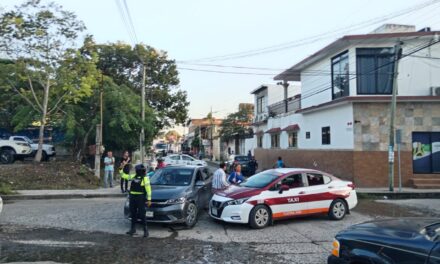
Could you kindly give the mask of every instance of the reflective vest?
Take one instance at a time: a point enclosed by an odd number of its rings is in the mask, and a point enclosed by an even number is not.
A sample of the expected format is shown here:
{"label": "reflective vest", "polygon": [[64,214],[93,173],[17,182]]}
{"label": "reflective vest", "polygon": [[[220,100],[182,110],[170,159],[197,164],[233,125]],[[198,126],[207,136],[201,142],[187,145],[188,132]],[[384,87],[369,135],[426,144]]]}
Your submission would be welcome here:
{"label": "reflective vest", "polygon": [[128,180],[131,180],[130,189],[129,193],[132,195],[146,195],[147,200],[151,202],[151,187],[149,177],[145,176],[135,175],[137,174],[130,175],[126,174],[128,175]]}

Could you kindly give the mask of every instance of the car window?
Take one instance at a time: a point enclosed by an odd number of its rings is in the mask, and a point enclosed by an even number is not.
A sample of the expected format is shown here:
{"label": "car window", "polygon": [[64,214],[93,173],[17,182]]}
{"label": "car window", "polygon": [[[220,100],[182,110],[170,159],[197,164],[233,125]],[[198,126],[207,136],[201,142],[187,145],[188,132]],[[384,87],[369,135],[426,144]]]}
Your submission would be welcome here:
{"label": "car window", "polygon": [[203,176],[205,180],[210,178],[212,176],[212,172],[207,168],[203,168],[202,172],[203,174]]}
{"label": "car window", "polygon": [[328,176],[325,175],[323,176],[324,180],[324,184],[327,184],[331,182],[331,178]]}
{"label": "car window", "polygon": [[182,155],[182,159],[186,161],[192,161],[193,159],[192,158],[188,156]]}
{"label": "car window", "polygon": [[324,180],[324,176],[321,174],[311,173],[307,173],[306,175],[309,187],[310,186],[322,185],[325,184]]}
{"label": "car window", "polygon": [[261,188],[265,187],[271,183],[280,176],[277,174],[270,173],[266,172],[261,172],[259,173],[254,175],[249,178],[244,182],[240,184],[240,186],[252,188]]}
{"label": "car window", "polygon": [[244,162],[249,161],[249,158],[246,156],[237,156],[236,155],[235,160],[239,162]]}
{"label": "car window", "polygon": [[170,159],[173,160],[179,160],[179,156],[175,155],[176,156],[170,156]]}
{"label": "car window", "polygon": [[20,137],[14,137],[13,139],[14,141],[18,141],[25,142],[25,139],[24,139]]}
{"label": "car window", "polygon": [[280,184],[289,186],[289,188],[294,188],[303,187],[304,185],[302,179],[302,175],[300,174],[296,174],[288,176],[281,180]]}
{"label": "car window", "polygon": [[164,185],[181,186],[185,186],[190,185],[193,177],[194,169],[190,168],[177,168],[169,167],[158,170],[151,176],[150,181],[152,185]]}
{"label": "car window", "polygon": [[202,173],[199,169],[196,174],[196,182],[200,181],[204,181],[204,178]]}

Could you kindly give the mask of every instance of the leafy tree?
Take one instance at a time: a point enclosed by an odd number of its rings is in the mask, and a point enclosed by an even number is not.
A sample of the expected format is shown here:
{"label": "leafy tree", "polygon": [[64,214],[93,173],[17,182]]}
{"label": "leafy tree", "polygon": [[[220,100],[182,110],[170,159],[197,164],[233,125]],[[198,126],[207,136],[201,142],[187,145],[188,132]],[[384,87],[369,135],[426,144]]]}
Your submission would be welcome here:
{"label": "leafy tree", "polygon": [[249,127],[252,120],[252,110],[249,108],[242,108],[237,112],[230,114],[223,120],[219,134],[222,140],[227,140],[233,138],[238,135],[239,137],[246,136],[252,133],[252,128]]}
{"label": "leafy tree", "polygon": [[157,132],[161,129],[172,124],[184,124],[188,117],[188,108],[189,104],[186,91],[178,89],[179,82],[177,68],[175,62],[167,57],[167,53],[158,51],[152,47],[143,44],[133,47],[127,44],[117,43],[95,45],[95,49],[99,56],[98,67],[105,75],[110,76],[119,85],[125,85],[129,87],[139,95],[141,91],[143,72],[143,64],[145,64],[146,70],[146,103],[155,111],[156,117],[155,124]]}
{"label": "leafy tree", "polygon": [[[78,34],[85,29],[84,24],[76,18],[74,13],[63,10],[59,5],[53,3],[42,4],[40,0],[30,0],[21,5],[15,6],[14,10],[4,12],[0,17],[0,49],[13,63],[12,69],[13,73],[9,75],[6,80],[10,89],[20,96],[27,105],[21,106],[14,118],[16,127],[23,126],[32,118],[37,116],[40,123],[39,144],[36,161],[41,161],[44,130],[47,122],[51,119],[51,115],[56,115],[62,104],[71,102],[76,103],[92,94],[92,88],[96,83],[95,56],[83,56],[77,51],[73,49],[78,38]],[[29,118],[24,118],[27,111]]]}
{"label": "leafy tree", "polygon": [[178,132],[174,130],[172,130],[168,131],[165,135],[165,139],[166,138],[168,142],[173,143],[178,142],[180,140],[181,136]]}

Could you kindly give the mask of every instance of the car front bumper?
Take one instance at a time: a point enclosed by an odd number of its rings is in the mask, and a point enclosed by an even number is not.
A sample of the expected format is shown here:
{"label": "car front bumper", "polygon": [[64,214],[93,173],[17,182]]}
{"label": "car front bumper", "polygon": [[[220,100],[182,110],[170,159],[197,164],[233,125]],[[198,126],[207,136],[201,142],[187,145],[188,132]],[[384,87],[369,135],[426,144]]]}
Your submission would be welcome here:
{"label": "car front bumper", "polygon": [[[174,204],[166,205],[154,204],[150,207],[146,207],[146,221],[148,222],[171,223],[169,224],[178,223],[185,223],[185,214],[187,203],[182,203],[180,204]],[[124,210],[126,218],[131,219],[129,208],[129,202],[127,201],[125,205]]]}
{"label": "car front bumper", "polygon": [[327,260],[327,264],[349,264],[349,262],[342,258],[337,257],[333,255],[330,255]]}
{"label": "car front bumper", "polygon": [[226,203],[232,200],[223,196],[214,195],[209,204],[209,214],[212,218],[223,221],[233,223],[240,223],[245,224],[249,223],[249,216],[250,212],[254,206],[246,202],[242,204],[238,205],[227,205]]}

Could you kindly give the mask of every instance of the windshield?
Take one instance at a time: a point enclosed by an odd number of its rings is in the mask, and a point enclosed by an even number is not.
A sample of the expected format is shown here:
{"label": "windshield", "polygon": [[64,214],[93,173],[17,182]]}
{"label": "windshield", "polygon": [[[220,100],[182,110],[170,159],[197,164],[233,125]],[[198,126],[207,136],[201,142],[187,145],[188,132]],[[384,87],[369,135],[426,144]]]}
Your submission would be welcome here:
{"label": "windshield", "polygon": [[266,172],[261,172],[263,173],[259,173],[249,178],[248,179],[248,180],[240,184],[240,186],[244,187],[255,188],[261,188],[265,187],[279,177],[277,174],[274,174]]}
{"label": "windshield", "polygon": [[249,161],[248,157],[246,156],[236,156],[235,159],[236,161],[243,162]]}
{"label": "windshield", "polygon": [[163,168],[163,169],[156,171],[152,177],[151,175],[150,181],[151,185],[161,185],[182,186],[187,186],[191,184],[192,179],[194,172],[194,168]]}
{"label": "windshield", "polygon": [[155,145],[155,148],[158,149],[166,149],[167,147],[167,145],[163,143],[159,143]]}

